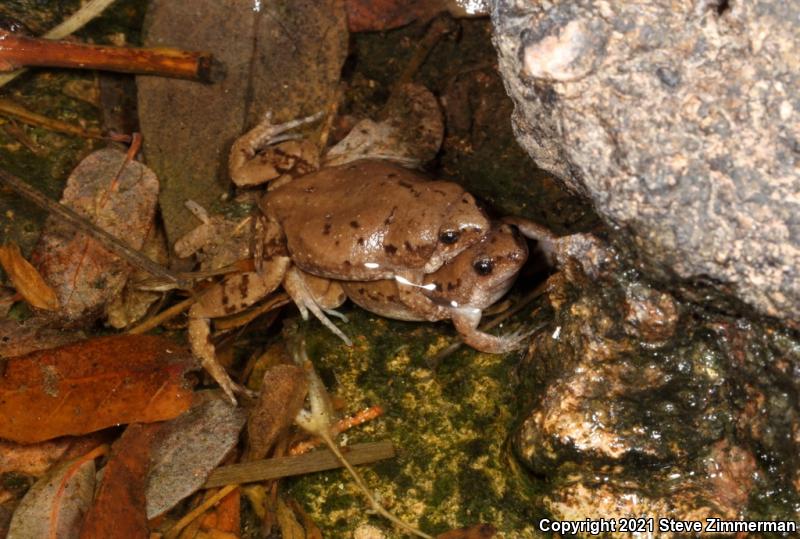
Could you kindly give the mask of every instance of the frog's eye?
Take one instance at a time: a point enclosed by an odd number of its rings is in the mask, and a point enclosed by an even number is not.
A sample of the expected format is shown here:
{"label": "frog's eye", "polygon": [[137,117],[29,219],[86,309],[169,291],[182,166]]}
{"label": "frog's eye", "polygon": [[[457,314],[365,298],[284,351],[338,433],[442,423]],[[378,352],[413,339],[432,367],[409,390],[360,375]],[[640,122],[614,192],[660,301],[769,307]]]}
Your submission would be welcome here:
{"label": "frog's eye", "polygon": [[490,259],[486,258],[487,259],[479,259],[473,263],[473,267],[475,271],[478,275],[485,276],[491,274],[494,266],[494,262]]}
{"label": "frog's eye", "polygon": [[459,232],[453,230],[449,230],[441,233],[438,239],[443,243],[449,245],[453,244],[457,242],[459,238]]}

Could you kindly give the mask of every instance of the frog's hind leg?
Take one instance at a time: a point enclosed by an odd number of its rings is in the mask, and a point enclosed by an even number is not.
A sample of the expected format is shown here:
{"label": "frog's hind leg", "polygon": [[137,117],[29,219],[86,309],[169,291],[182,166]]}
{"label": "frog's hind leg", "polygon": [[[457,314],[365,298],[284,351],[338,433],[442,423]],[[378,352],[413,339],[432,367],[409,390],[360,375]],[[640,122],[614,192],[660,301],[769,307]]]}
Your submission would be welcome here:
{"label": "frog's hind leg", "polygon": [[477,350],[482,352],[496,354],[509,352],[522,347],[524,340],[535,332],[519,332],[498,336],[486,333],[477,329],[482,315],[481,310],[472,308],[455,308],[451,316],[452,322],[466,344]]}
{"label": "frog's hind leg", "polygon": [[200,359],[203,367],[219,385],[232,404],[236,405],[235,393],[240,392],[246,393],[246,390],[234,382],[216,358],[215,348],[211,340],[209,319],[192,315],[191,310],[188,326],[189,341],[193,354]]}
{"label": "frog's hind leg", "polygon": [[325,315],[327,314],[338,317],[346,321],[346,317],[332,308],[339,305],[344,302],[344,296],[342,292],[341,299],[338,304],[332,305],[319,304],[318,298],[307,285],[305,274],[293,267],[286,272],[283,283],[284,288],[297,306],[304,320],[307,320],[309,311],[327,328],[345,342],[348,346],[352,346],[352,341]]}

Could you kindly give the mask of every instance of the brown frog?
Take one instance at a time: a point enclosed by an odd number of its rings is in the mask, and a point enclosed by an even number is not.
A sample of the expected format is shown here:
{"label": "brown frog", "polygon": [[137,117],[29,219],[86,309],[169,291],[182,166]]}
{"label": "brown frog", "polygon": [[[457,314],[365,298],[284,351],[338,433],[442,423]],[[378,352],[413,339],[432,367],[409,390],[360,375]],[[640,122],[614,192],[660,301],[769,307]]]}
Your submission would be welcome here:
{"label": "brown frog", "polygon": [[489,353],[503,353],[517,348],[527,335],[517,334],[498,336],[488,334],[477,330],[483,311],[501,298],[512,285],[528,255],[527,243],[513,227],[504,224],[494,227],[477,242],[447,262],[436,272],[425,275],[421,283],[414,288],[415,293],[431,301],[419,301],[413,308],[399,299],[397,282],[393,280],[346,282],[340,283],[345,294],[356,304],[367,310],[388,318],[411,321],[437,321],[450,319],[466,343],[477,350]]}
{"label": "brown frog", "polygon": [[[348,344],[352,342],[327,316],[344,317],[334,310],[344,299],[342,287],[352,280],[361,283],[360,288],[348,287],[356,302],[377,313],[401,319],[434,320],[451,319],[467,340],[485,351],[504,351],[519,343],[519,336],[495,337],[476,331],[482,310],[506,290],[525,258],[512,234],[502,227],[489,235],[490,222],[472,196],[455,183],[431,180],[394,162],[364,159],[320,170],[290,181],[283,167],[284,183],[268,192],[259,203],[263,215],[254,221],[263,233],[249,253],[256,263],[257,271],[231,276],[190,310],[190,333],[193,350],[231,399],[236,387],[216,361],[207,319],[241,310],[282,283],[305,319],[310,310],[321,322]],[[270,126],[267,122],[246,135],[249,155],[260,155],[251,146],[269,145],[270,137],[286,140],[285,126]],[[498,255],[499,271],[482,276],[475,273],[475,258],[491,252],[517,253],[506,258]],[[313,119],[308,118],[291,123],[291,128]],[[474,245],[475,253],[458,258]]]}

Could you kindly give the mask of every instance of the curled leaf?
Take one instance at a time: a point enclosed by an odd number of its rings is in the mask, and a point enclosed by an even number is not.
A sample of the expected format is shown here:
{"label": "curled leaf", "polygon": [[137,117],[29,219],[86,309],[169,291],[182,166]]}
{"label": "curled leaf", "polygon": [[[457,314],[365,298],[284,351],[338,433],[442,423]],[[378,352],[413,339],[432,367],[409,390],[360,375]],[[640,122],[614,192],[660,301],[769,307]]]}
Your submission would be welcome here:
{"label": "curled leaf", "polygon": [[19,294],[33,307],[46,310],[56,310],[60,306],[56,295],[52,288],[47,284],[36,269],[22,255],[18,246],[13,243],[0,246],[0,263]]}

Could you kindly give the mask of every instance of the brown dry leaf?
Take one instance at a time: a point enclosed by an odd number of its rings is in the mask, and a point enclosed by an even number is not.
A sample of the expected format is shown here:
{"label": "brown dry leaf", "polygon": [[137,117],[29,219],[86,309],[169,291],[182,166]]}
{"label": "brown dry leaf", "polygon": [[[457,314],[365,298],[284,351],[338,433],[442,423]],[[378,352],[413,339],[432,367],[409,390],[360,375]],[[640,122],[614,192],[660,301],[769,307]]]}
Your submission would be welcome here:
{"label": "brown dry leaf", "polygon": [[93,504],[86,515],[80,533],[80,539],[103,539],[112,537],[137,538],[147,539],[149,535],[145,506],[145,483],[150,460],[150,450],[156,435],[163,425],[157,423],[147,425],[135,424],[129,425],[121,437],[113,444],[110,458],[103,471],[103,477]]}
{"label": "brown dry leaf", "polygon": [[39,317],[33,317],[21,322],[16,320],[0,320],[0,358],[6,358],[24,355],[39,350],[61,346],[85,339],[85,334],[80,331],[69,331],[62,328],[53,328],[48,326],[48,321]]}
{"label": "brown dry leaf", "polygon": [[[147,162],[164,182],[160,205],[170,245],[198,224],[184,204],[188,198],[206,208],[219,207],[219,197],[227,192],[228,174],[219,164],[226,161],[231,142],[261,121],[270,109],[276,124],[329,109],[336,98],[342,67],[348,52],[348,36],[343,4],[340,0],[279,0],[255,3],[251,0],[194,0],[190,2],[176,2],[172,0],[151,0],[149,4],[142,35],[146,46],[169,46],[192,50],[210,51],[225,68],[225,78],[210,85],[149,76],[137,77],[139,114]],[[203,103],[203,114],[198,114],[197,103]],[[321,129],[319,123],[309,128]]]}
{"label": "brown dry leaf", "polygon": [[281,537],[284,539],[306,539],[305,531],[301,524],[298,522],[294,514],[281,498],[277,498],[277,518],[281,533]]}
{"label": "brown dry leaf", "polygon": [[12,539],[25,539],[55,537],[62,538],[77,538],[82,518],[91,504],[95,482],[95,467],[93,458],[79,458],[59,465],[33,485],[20,503],[12,518],[7,538]]}
{"label": "brown dry leaf", "polygon": [[17,291],[32,307],[47,310],[56,310],[59,306],[58,298],[53,290],[44,280],[38,272],[22,255],[18,246],[14,242],[0,246],[0,263]]}
{"label": "brown dry leaf", "polygon": [[493,526],[486,524],[477,524],[474,525],[445,532],[436,536],[436,539],[487,539],[495,536],[496,530]]}
{"label": "brown dry leaf", "polygon": [[152,462],[147,485],[147,516],[151,519],[166,512],[183,499],[198,490],[205,482],[210,472],[218,465],[237,443],[246,419],[245,411],[232,405],[217,391],[205,391],[198,394],[199,403],[186,413],[164,424],[152,450]]}
{"label": "brown dry leaf", "polygon": [[295,417],[302,407],[308,390],[308,382],[306,372],[301,368],[294,365],[277,365],[267,370],[264,375],[258,400],[250,413],[247,424],[248,446],[245,460],[254,460],[263,459],[280,434],[293,424]]}
{"label": "brown dry leaf", "polygon": [[[141,283],[153,277],[146,272],[138,268],[131,275],[126,285],[120,294],[112,298],[106,307],[106,317],[109,325],[117,329],[122,329],[132,325],[143,318],[154,303],[163,297],[163,293],[140,289]],[[166,243],[166,238],[161,227],[153,227],[148,235],[141,249],[141,253],[156,262],[165,266],[169,265],[168,251]]]}
{"label": "brown dry leaf", "polygon": [[[74,170],[68,179],[61,201],[105,231],[120,239],[133,249],[140,249],[154,221],[159,185],[158,181],[152,171],[137,161],[128,162],[123,168],[126,154],[114,149],[103,149],[90,154]],[[54,289],[61,305],[60,315],[71,320],[101,309],[107,301],[119,294],[131,271],[129,265],[102,247],[94,240],[67,224],[50,216],[31,258],[46,280]]]}
{"label": "brown dry leaf", "polygon": [[224,537],[240,537],[241,533],[240,525],[241,519],[241,490],[237,488],[231,492],[220,501],[213,510],[209,512],[203,517],[200,529],[211,537],[221,539]]}
{"label": "brown dry leaf", "polygon": [[297,501],[293,499],[289,499],[288,504],[295,514],[300,517],[307,537],[307,539],[323,539],[323,535],[321,530],[311,518],[304,510]]}
{"label": "brown dry leaf", "polygon": [[11,472],[34,476],[41,476],[57,463],[73,459],[88,452],[94,448],[109,441],[109,436],[105,433],[94,433],[86,436],[76,437],[68,436],[35,444],[22,444],[0,440],[0,474]]}
{"label": "brown dry leaf", "polygon": [[416,20],[425,21],[446,10],[446,3],[442,0],[345,0],[345,6],[347,14],[348,28],[351,32],[376,31],[388,30],[404,26]]}
{"label": "brown dry leaf", "polygon": [[95,339],[6,360],[4,376],[0,379],[0,437],[18,442],[31,443],[71,434],[82,434],[125,423],[158,421],[178,416],[192,404],[191,386],[184,377],[187,371],[197,369],[196,361],[186,349],[164,338],[141,335],[122,335]]}

